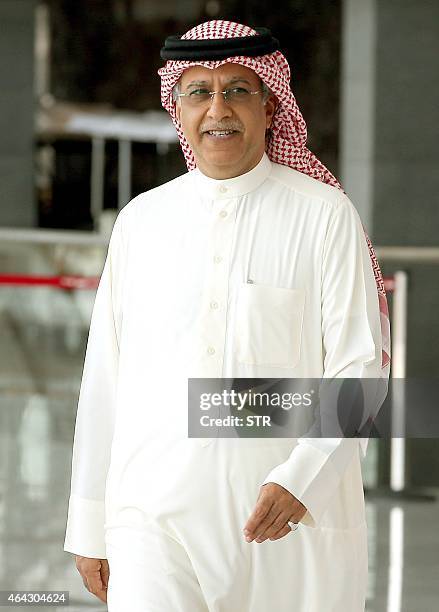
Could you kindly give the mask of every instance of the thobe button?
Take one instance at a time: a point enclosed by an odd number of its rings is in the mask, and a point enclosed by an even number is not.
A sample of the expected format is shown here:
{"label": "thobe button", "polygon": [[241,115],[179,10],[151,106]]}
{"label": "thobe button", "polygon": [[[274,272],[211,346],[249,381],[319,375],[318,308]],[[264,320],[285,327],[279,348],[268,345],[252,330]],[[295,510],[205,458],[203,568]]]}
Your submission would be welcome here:
{"label": "thobe button", "polygon": [[215,352],[215,351],[214,347],[210,346],[209,346],[207,350],[207,351],[209,355],[213,355]]}
{"label": "thobe button", "polygon": [[211,309],[217,309],[218,307],[218,302],[214,301],[213,300],[210,304]]}
{"label": "thobe button", "polygon": [[227,191],[227,187],[223,186],[220,186],[219,189],[220,193],[226,193]]}
{"label": "thobe button", "polygon": [[219,214],[220,214],[220,216],[224,218],[225,217],[227,216],[227,211],[225,210],[221,210]]}
{"label": "thobe button", "polygon": [[220,263],[222,261],[222,257],[218,255],[214,256],[214,262],[216,263]]}

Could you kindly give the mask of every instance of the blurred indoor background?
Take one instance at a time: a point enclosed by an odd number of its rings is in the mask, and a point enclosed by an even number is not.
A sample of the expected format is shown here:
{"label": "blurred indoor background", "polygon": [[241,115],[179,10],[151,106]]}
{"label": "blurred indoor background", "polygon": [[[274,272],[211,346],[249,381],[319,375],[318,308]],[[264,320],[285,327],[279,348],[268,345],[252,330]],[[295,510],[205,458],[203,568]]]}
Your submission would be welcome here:
{"label": "blurred indoor background", "polygon": [[[184,32],[197,23],[218,18],[271,28],[292,68],[292,87],[308,127],[308,146],[339,179],[358,210],[375,247],[387,285],[393,335],[393,377],[439,379],[439,233],[438,114],[439,72],[437,68],[439,9],[438,0],[279,0],[274,2],[241,0],[0,0],[0,589],[70,590],[71,610],[105,610],[84,588],[71,555],[62,551],[70,480],[71,450],[78,392],[96,282],[102,269],[109,236],[117,212],[132,197],[187,171],[172,124],[160,105],[158,68],[163,64],[158,53],[167,35]],[[415,612],[439,610],[439,442],[432,438],[401,441],[372,440],[363,465],[369,526],[370,575],[367,610],[375,612]]]}

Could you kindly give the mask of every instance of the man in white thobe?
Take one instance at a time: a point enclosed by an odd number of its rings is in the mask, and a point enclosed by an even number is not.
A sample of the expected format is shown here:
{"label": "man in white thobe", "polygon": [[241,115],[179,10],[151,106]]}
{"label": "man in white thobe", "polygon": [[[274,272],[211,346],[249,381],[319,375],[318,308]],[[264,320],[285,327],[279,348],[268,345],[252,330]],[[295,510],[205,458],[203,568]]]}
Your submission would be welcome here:
{"label": "man in white thobe", "polygon": [[389,366],[387,315],[378,264],[354,206],[330,172],[305,148],[306,128],[289,87],[288,64],[268,31],[222,21],[214,21],[195,27],[182,37],[170,37],[161,53],[167,64],[159,73],[162,78],[162,101],[176,124],[189,172],[132,200],[117,216],[94,306],[77,414],[65,550],[74,553],[85,586],[115,612],[328,612],[364,610],[367,569],[366,525],[359,455],[367,444],[357,438],[188,438],[187,378],[387,378]]}

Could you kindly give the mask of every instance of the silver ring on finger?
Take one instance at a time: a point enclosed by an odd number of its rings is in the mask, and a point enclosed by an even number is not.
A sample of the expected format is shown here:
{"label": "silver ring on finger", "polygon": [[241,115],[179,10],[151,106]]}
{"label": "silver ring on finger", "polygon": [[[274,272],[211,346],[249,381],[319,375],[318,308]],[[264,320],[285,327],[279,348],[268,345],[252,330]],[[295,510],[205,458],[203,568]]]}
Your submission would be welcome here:
{"label": "silver ring on finger", "polygon": [[291,521],[288,521],[287,523],[292,531],[296,531],[298,529],[299,525],[298,523],[295,523]]}

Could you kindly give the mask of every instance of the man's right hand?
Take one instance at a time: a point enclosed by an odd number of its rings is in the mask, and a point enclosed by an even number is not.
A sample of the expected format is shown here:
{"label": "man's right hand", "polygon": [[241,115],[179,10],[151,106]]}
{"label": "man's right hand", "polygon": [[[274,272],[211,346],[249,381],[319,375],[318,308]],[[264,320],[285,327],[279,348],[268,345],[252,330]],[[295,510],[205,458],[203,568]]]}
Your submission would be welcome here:
{"label": "man's right hand", "polygon": [[106,602],[107,600],[107,593],[109,574],[109,567],[107,559],[101,559],[91,558],[75,555],[75,560],[76,566],[82,578],[84,584],[88,591],[98,597],[101,601]]}

